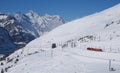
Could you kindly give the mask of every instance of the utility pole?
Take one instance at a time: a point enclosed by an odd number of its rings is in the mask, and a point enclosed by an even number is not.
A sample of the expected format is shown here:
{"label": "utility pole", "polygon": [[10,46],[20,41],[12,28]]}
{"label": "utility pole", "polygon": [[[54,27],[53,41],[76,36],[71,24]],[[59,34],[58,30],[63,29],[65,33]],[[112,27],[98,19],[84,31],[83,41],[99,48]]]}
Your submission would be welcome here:
{"label": "utility pole", "polygon": [[85,63],[83,69],[84,67],[83,72],[84,73],[86,73],[86,69],[87,71],[86,66]]}
{"label": "utility pole", "polygon": [[115,71],[115,70],[112,66],[111,68],[112,64],[112,59],[109,59],[109,71]]}
{"label": "utility pole", "polygon": [[109,61],[109,71],[111,71],[111,58]]}
{"label": "utility pole", "polygon": [[56,47],[56,43],[54,43],[52,44],[51,53],[51,58],[53,58],[54,54],[53,56],[54,52],[53,52]]}
{"label": "utility pole", "polygon": [[51,49],[51,58],[53,58],[53,49]]}

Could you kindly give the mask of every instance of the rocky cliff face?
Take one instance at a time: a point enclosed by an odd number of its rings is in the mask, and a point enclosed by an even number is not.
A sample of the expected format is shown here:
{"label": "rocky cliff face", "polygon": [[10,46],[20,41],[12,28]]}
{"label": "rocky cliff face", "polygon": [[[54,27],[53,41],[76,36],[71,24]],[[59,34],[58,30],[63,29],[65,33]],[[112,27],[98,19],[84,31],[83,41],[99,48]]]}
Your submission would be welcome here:
{"label": "rocky cliff face", "polygon": [[11,53],[17,49],[17,47],[14,43],[14,42],[10,36],[7,30],[1,27],[0,28],[0,54],[4,54],[7,55]]}

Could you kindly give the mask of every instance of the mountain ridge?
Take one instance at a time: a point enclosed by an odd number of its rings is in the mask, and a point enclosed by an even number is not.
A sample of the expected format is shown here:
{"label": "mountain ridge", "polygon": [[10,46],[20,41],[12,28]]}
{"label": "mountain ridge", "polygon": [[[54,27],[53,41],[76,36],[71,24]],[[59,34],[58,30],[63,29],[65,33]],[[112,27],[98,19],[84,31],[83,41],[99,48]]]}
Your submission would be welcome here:
{"label": "mountain ridge", "polygon": [[[43,35],[44,34],[45,34],[50,31],[54,28],[65,23],[61,20],[64,20],[59,16],[50,16],[52,15],[45,16],[41,16],[35,12],[32,12],[32,13],[33,16],[27,15],[29,13],[31,13],[31,12],[26,13],[26,14],[21,12],[17,12],[13,14],[9,14],[1,13],[0,16],[0,27],[2,27],[6,29],[9,33],[14,42],[14,45],[15,43],[18,47],[16,48],[21,48],[25,46],[28,43],[34,39],[39,37]],[[38,17],[39,17],[39,19],[37,18]],[[54,27],[49,27],[52,26]],[[36,16],[37,15],[37,17]]]}

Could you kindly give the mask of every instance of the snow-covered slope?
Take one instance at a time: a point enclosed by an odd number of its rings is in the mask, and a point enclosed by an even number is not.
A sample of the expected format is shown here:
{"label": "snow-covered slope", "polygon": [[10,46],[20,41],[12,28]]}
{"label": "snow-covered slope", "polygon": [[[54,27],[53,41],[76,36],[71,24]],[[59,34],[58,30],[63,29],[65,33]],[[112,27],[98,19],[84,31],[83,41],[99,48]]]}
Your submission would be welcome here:
{"label": "snow-covered slope", "polygon": [[[54,73],[120,73],[120,46],[119,42],[120,38],[120,9],[120,4],[117,5],[102,12],[101,12],[75,20],[60,26],[56,28],[47,34],[39,38],[38,38],[31,42],[26,46],[24,48],[17,51],[8,57],[9,59],[10,60],[3,61],[4,65],[1,66],[1,70],[3,70],[7,72],[8,73]],[[102,49],[103,52],[87,51],[87,47]],[[54,42],[57,46],[57,47],[53,49],[51,47]],[[113,63],[112,64],[112,65],[109,64]]]}
{"label": "snow-covered slope", "polygon": [[[89,41],[89,42],[93,41],[88,38],[84,38],[84,37],[89,36],[94,36],[91,38],[97,41],[100,39],[102,41],[107,41],[107,43],[110,39],[110,37],[114,39],[110,41],[117,41],[115,40],[119,39],[120,21],[120,9],[119,11],[120,6],[119,4],[113,7],[98,13],[82,18],[72,21],[60,26],[57,28],[56,28],[46,35],[31,42],[27,45],[29,47],[34,46],[39,47],[39,44],[33,44],[35,43],[39,43],[41,42],[42,44],[45,43],[49,43],[47,42],[54,43],[62,43],[62,45],[65,41],[66,42],[70,40],[76,40],[76,42],[79,41],[77,40],[82,41],[78,39],[83,38],[84,41],[85,39]],[[37,40],[41,40],[39,41]],[[93,42],[95,42],[94,40]],[[119,40],[118,41],[119,43]]]}
{"label": "snow-covered slope", "polygon": [[[88,34],[97,32],[110,29],[110,30],[113,29],[118,29],[120,27],[119,23],[120,25],[120,14],[119,5],[118,5],[114,7],[99,13],[94,14],[89,16],[87,16],[83,18],[75,20],[59,27],[54,30],[47,35],[46,37],[49,37],[49,39],[53,39],[58,40],[56,41],[60,40],[61,42],[61,39],[66,37],[67,40],[67,38],[69,39],[73,37],[74,39],[76,36],[80,36],[82,34]],[[110,26],[107,26],[108,25]],[[50,37],[51,35],[51,38]]]}

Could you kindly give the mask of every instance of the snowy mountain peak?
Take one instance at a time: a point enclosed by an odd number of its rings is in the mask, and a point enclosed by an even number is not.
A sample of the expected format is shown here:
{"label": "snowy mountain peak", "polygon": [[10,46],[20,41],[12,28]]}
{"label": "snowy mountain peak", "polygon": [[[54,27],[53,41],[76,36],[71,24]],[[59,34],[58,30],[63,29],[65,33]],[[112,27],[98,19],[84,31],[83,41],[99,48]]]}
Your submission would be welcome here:
{"label": "snowy mountain peak", "polygon": [[8,17],[8,16],[2,13],[0,13],[0,20],[5,19]]}
{"label": "snowy mountain peak", "polygon": [[44,17],[49,18],[49,19],[52,18],[56,17],[56,18],[60,19],[60,16],[58,15],[53,15],[53,16],[46,13]]}
{"label": "snowy mountain peak", "polygon": [[25,14],[31,18],[37,18],[41,17],[39,14],[31,10],[27,13]]}
{"label": "snowy mountain peak", "polygon": [[16,12],[16,13],[12,15],[17,19],[17,21],[21,23],[24,22],[27,24],[32,22],[29,21],[29,19],[24,13],[20,12]]}
{"label": "snowy mountain peak", "polygon": [[[47,32],[60,25],[63,24],[66,22],[59,16],[58,15],[49,15],[47,14],[45,16],[39,16],[40,15],[32,11],[29,12],[25,14],[28,16],[32,24],[33,24],[33,26],[35,26],[35,29],[38,30],[39,34],[42,35],[43,33],[42,32]],[[41,31],[43,31],[41,32]],[[40,31],[40,32],[39,31]]]}
{"label": "snowy mountain peak", "polygon": [[61,17],[58,15],[54,15],[44,14],[46,15],[42,17],[49,21],[50,20],[57,20],[61,21],[65,23],[65,22],[62,17]]}

